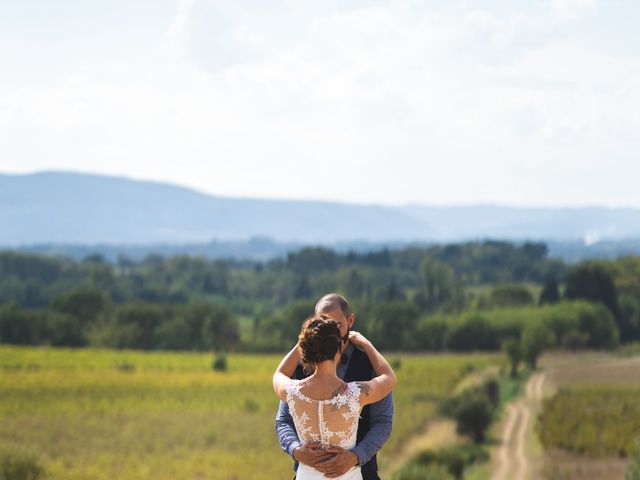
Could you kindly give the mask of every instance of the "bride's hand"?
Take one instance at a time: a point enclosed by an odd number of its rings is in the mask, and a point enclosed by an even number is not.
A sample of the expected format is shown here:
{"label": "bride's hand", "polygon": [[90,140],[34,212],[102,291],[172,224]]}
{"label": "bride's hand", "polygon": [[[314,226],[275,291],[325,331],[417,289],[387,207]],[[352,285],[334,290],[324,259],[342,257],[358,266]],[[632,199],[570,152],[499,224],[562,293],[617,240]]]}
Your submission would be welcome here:
{"label": "bride's hand", "polygon": [[349,334],[349,342],[358,347],[363,347],[367,344],[370,343],[362,334],[356,331],[350,331]]}

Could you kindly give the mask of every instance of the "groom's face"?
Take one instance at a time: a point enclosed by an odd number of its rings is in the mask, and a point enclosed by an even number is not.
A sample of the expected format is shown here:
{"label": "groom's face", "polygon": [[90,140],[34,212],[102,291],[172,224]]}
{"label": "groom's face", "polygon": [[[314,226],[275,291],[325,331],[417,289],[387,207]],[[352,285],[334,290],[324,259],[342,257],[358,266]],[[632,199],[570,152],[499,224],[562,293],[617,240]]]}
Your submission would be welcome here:
{"label": "groom's face", "polygon": [[342,310],[338,308],[324,312],[322,312],[331,318],[335,320],[338,325],[342,337],[347,337],[349,331],[353,325],[356,316],[352,313],[347,317]]}

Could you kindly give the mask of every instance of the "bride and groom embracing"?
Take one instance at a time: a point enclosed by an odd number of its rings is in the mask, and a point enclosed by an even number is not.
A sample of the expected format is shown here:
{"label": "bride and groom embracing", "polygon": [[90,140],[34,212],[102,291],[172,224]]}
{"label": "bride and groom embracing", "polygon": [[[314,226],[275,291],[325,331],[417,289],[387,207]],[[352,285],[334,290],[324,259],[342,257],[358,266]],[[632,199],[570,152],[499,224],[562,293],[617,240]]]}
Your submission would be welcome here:
{"label": "bride and groom embracing", "polygon": [[350,329],[356,320],[345,298],[337,294],[330,294],[321,298],[316,305],[315,313],[304,322],[296,345],[281,361],[273,377],[274,389],[281,401],[276,420],[276,429],[282,449],[295,460],[296,480],[336,479],[345,480],[378,480],[376,454],[391,434],[393,412],[392,389],[396,382],[395,374],[385,359],[363,335]]}

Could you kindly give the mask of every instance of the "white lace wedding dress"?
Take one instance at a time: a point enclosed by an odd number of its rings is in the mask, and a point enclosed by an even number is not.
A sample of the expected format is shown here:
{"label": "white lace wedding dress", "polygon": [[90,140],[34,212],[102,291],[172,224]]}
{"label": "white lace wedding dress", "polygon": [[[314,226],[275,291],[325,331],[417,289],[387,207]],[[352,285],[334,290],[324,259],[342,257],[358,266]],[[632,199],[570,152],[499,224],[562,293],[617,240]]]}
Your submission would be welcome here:
{"label": "white lace wedding dress", "polygon": [[[294,380],[287,386],[287,397],[286,401],[300,440],[303,445],[314,442],[320,442],[323,447],[336,446],[346,449],[352,449],[356,444],[358,422],[361,409],[360,400],[360,386],[354,382],[349,382],[343,393],[326,400],[313,400],[301,392],[301,385],[299,380]],[[319,480],[328,478],[316,469],[300,463],[297,471],[296,480]],[[333,480],[363,480],[359,466],[355,466],[343,474]]]}

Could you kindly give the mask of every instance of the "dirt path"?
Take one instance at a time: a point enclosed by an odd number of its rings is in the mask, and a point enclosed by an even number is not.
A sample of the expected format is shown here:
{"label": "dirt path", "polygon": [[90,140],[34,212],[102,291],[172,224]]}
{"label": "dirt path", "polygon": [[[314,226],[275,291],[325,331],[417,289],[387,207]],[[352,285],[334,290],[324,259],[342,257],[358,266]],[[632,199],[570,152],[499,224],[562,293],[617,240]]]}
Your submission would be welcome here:
{"label": "dirt path", "polygon": [[[456,442],[459,438],[456,432],[456,425],[453,420],[439,417],[435,417],[428,422],[421,431],[410,438],[394,456],[392,460],[381,470],[381,478],[389,478],[406,463],[419,453],[426,450],[439,448]],[[497,372],[498,367],[493,367],[473,373],[467,376],[454,388],[454,392],[458,393],[465,389],[476,385],[480,385],[489,374]]]}
{"label": "dirt path", "polygon": [[530,470],[530,466],[525,453],[526,438],[531,418],[532,405],[542,399],[542,389],[545,378],[545,373],[536,373],[529,378],[526,385],[524,397],[507,406],[507,418],[501,440],[501,445],[498,452],[498,467],[491,480],[527,480]]}

